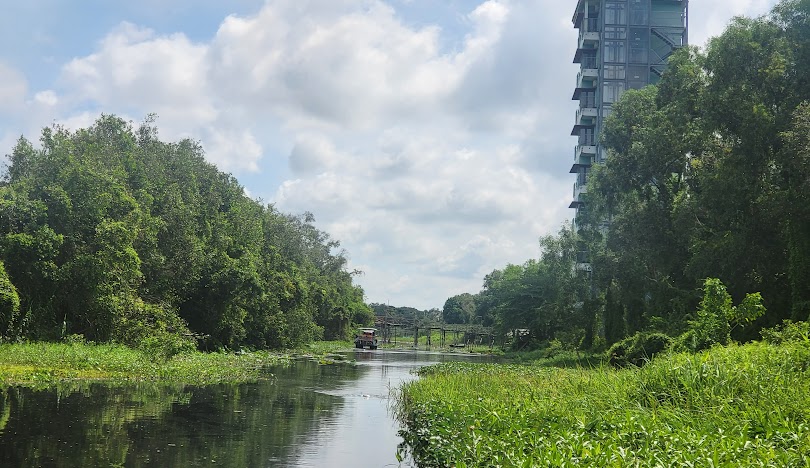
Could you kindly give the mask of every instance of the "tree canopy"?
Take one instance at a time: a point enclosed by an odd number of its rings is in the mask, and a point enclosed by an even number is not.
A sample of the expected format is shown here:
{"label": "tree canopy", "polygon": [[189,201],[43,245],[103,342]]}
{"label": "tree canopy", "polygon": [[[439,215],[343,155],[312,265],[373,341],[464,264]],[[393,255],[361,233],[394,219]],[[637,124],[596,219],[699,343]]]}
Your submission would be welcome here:
{"label": "tree canopy", "polygon": [[152,117],[136,129],[118,117],[104,115],[90,127],[73,132],[57,127],[42,130],[40,149],[21,137],[12,152],[0,189],[0,266],[0,283],[4,296],[0,327],[4,339],[57,339],[68,334],[80,334],[89,340],[140,344],[146,339],[184,340],[193,335],[204,338],[203,345],[209,348],[273,348],[293,346],[313,339],[345,337],[352,323],[366,323],[373,318],[361,288],[354,284],[338,242],[314,227],[312,215],[288,215],[248,197],[235,178],[205,161],[202,147],[191,139],[169,144],[160,140]]}

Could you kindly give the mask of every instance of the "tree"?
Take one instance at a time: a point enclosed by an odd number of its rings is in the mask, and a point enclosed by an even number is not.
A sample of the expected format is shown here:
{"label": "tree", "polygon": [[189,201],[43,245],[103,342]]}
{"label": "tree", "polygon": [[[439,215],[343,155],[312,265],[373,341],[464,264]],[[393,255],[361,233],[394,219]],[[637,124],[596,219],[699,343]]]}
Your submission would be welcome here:
{"label": "tree", "polygon": [[20,301],[16,289],[10,280],[4,266],[3,262],[0,261],[0,338],[8,338],[10,334],[13,330],[20,311]]}
{"label": "tree", "polygon": [[137,130],[117,117],[104,115],[91,126],[72,133],[60,127],[43,129],[40,150],[22,138],[13,150],[0,192],[0,258],[17,292],[22,316],[15,315],[10,326],[21,338],[58,339],[65,334],[82,334],[88,339],[154,347],[155,340],[164,343],[169,353],[182,348],[190,332],[205,337],[205,348],[274,347],[294,346],[323,336],[344,338],[353,320],[368,323],[371,311],[363,302],[363,292],[346,269],[346,259],[337,242],[315,227],[312,215],[286,215],[247,197],[236,179],[206,162],[202,146],[189,140],[171,143],[159,141],[152,116]]}
{"label": "tree", "polygon": [[469,324],[473,323],[475,318],[476,304],[475,297],[467,292],[447,299],[442,310],[442,318],[445,323],[452,324]]}

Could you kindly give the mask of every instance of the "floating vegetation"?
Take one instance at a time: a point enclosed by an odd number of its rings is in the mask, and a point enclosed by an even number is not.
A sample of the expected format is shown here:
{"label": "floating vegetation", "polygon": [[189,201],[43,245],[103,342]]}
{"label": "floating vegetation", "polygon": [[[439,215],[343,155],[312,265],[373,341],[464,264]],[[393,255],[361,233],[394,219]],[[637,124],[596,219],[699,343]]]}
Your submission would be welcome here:
{"label": "floating vegetation", "polygon": [[30,343],[26,344],[0,344],[0,384],[5,385],[45,386],[68,380],[90,379],[94,380],[157,381],[167,381],[198,385],[229,382],[253,381],[273,377],[268,368],[291,362],[291,356],[271,353],[265,351],[230,353],[182,353],[166,359],[157,359],[139,350],[120,345],[97,345],[81,343]]}

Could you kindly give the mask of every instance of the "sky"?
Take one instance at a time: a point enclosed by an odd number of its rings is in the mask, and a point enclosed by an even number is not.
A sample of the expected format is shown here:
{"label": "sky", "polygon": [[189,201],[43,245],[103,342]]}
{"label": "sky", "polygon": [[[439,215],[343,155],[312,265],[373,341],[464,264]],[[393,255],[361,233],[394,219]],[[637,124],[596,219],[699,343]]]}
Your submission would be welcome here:
{"label": "sky", "polygon": [[[570,136],[577,102],[570,100],[578,68],[572,63],[577,33],[571,22],[576,0],[142,0],[138,2],[102,0],[0,0],[0,155],[7,155],[20,135],[37,142],[41,129],[57,123],[73,130],[89,126],[101,113],[116,114],[138,125],[149,113],[157,113],[160,136],[165,142],[188,138],[201,142],[211,163],[236,177],[249,196],[289,213],[313,213],[318,228],[340,242],[366,294],[366,301],[423,309],[442,308],[448,296],[479,292],[486,273],[540,256],[539,237],[556,233],[570,220],[573,178],[569,172],[576,140]],[[736,15],[757,16],[769,11],[777,0],[693,0],[690,5],[690,42],[701,47]]]}

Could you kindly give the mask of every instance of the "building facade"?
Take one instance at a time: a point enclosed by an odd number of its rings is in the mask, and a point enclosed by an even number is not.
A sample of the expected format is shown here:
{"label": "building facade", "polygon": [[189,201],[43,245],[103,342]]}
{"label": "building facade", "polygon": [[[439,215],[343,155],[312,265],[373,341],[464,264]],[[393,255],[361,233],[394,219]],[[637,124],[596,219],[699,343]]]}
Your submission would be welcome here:
{"label": "building facade", "polygon": [[688,43],[688,0],[578,0],[572,21],[579,34],[574,60],[580,67],[572,100],[580,101],[571,135],[578,138],[570,173],[577,174],[570,208],[576,209],[577,216],[587,207],[583,196],[587,191],[588,176],[593,165],[603,163],[606,155],[597,140],[603,122],[625,90],[638,89],[657,82],[666,68],[668,58],[677,50]]}

